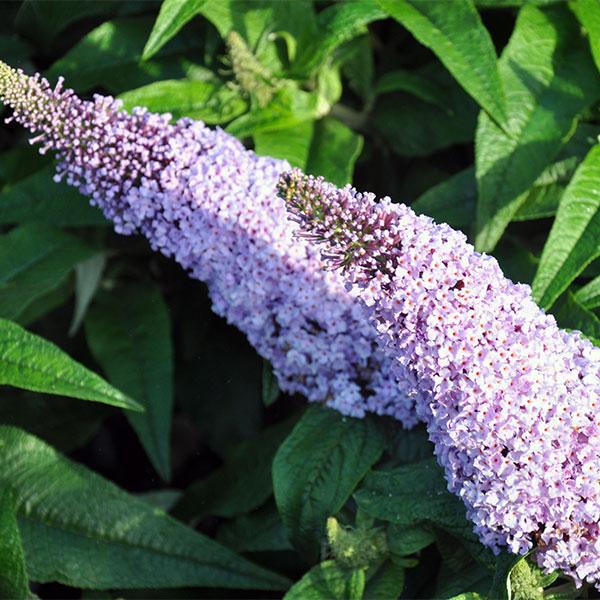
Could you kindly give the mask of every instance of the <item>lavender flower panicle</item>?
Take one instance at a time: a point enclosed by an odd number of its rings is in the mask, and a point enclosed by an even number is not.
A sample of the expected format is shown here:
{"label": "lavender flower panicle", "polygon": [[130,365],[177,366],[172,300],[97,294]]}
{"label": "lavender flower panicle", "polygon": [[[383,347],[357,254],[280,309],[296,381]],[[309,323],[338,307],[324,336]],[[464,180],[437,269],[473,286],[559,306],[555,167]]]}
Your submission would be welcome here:
{"label": "lavender flower panicle", "polygon": [[411,427],[417,422],[410,393],[402,397],[391,372],[392,362],[377,348],[375,333],[363,317],[362,308],[346,294],[341,276],[324,272],[318,253],[308,244],[293,239],[297,226],[288,221],[284,202],[276,196],[277,177],[291,166],[286,162],[256,155],[220,129],[211,130],[202,123],[184,118],[171,125],[171,115],[155,115],[140,107],[127,114],[116,99],[95,95],[92,101],[81,100],[70,90],[63,90],[61,79],[54,90],[41,76],[28,77],[0,62],[0,98],[13,109],[13,119],[36,134],[34,141],[58,154],[57,178],[77,187],[114,222],[116,231],[125,235],[140,232],[148,238],[152,248],[176,259],[195,278],[207,283],[214,311],[242,330],[260,354],[269,360],[283,390],[305,394],[309,400],[322,402],[348,415],[363,417],[366,411],[389,414]]}
{"label": "lavender flower panicle", "polygon": [[481,541],[496,551],[506,545],[512,552],[523,554],[535,546],[535,559],[546,571],[561,569],[577,581],[600,582],[600,420],[597,413],[600,396],[600,351],[578,333],[561,332],[552,316],[539,309],[531,298],[529,287],[506,280],[495,258],[477,253],[463,234],[385,198],[377,203],[373,194],[361,194],[349,186],[341,189],[297,170],[282,175],[278,188],[296,222],[301,222],[302,234],[319,243],[330,266],[342,270],[347,284],[368,309],[382,349],[395,358],[400,378],[409,370],[418,384],[417,414],[425,421],[439,462],[444,467],[450,490],[462,498]]}

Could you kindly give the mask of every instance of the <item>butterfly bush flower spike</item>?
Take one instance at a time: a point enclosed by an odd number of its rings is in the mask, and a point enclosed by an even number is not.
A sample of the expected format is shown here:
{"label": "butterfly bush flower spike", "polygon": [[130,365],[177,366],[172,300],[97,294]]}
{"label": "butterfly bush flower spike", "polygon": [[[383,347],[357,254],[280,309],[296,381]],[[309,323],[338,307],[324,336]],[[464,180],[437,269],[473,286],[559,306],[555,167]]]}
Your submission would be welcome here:
{"label": "butterfly bush flower spike", "polygon": [[193,277],[207,283],[214,311],[242,330],[260,354],[272,363],[282,389],[292,393],[298,392],[347,414],[362,417],[367,410],[392,415],[409,427],[416,422],[412,397],[400,395],[391,372],[392,362],[377,348],[375,333],[363,317],[363,309],[346,293],[341,275],[323,271],[318,252],[308,243],[298,243],[293,236],[298,227],[288,220],[284,202],[275,193],[279,175],[290,168],[288,162],[255,155],[223,130],[207,128],[202,122],[184,118],[172,124],[170,114],[157,115],[140,108],[125,113],[117,99],[96,95],[89,102],[62,88],[62,79],[54,88],[37,74],[32,78],[0,62],[0,97],[13,111],[12,119],[30,130],[42,151],[53,150],[58,158],[56,179],[77,187],[114,222],[116,231],[123,234],[143,233],[155,249],[175,258]]}
{"label": "butterfly bush flower spike", "polygon": [[373,194],[361,194],[349,186],[341,189],[295,170],[282,176],[278,188],[303,236],[320,245],[325,263],[343,274],[349,288],[366,306],[382,347],[395,360],[398,377],[405,378],[408,370],[418,385],[417,413],[426,423],[438,460],[445,470],[450,490],[462,498],[482,542],[497,551],[504,546],[521,555],[535,547],[534,557],[545,570],[561,569],[578,581],[600,582],[600,350],[578,333],[559,330],[553,317],[540,310],[532,299],[529,286],[516,284],[505,278],[495,258],[476,253],[463,234],[385,198],[377,203]]}

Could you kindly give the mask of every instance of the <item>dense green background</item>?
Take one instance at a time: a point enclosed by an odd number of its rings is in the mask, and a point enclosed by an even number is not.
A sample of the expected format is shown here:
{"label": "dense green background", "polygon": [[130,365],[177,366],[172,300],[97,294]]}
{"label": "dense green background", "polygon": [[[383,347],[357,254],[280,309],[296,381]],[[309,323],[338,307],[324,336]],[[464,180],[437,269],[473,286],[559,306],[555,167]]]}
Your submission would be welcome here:
{"label": "dense green background", "polygon": [[[0,500],[0,597],[27,597],[30,589],[42,597],[285,597],[291,600],[427,598],[575,598],[572,584],[557,574],[542,576],[529,560],[493,555],[475,540],[460,501],[449,494],[422,429],[406,433],[388,419],[353,420],[280,393],[269,367],[234,329],[212,314],[204,285],[188,279],[176,264],[150,252],[143,238],[119,238],[78,192],[52,181],[51,157],[38,155],[23,132],[11,124],[0,131],[0,384]],[[258,152],[284,158],[310,172],[394,198],[465,231],[481,251],[493,252],[512,279],[533,284],[535,299],[567,328],[575,328],[600,341],[600,164],[598,106],[600,95],[600,3],[596,0],[557,2],[549,0],[362,0],[354,2],[291,0],[40,1],[0,3],[0,60],[55,80],[59,74],[83,97],[97,91],[122,97],[127,108],[140,105],[224,127]]]}

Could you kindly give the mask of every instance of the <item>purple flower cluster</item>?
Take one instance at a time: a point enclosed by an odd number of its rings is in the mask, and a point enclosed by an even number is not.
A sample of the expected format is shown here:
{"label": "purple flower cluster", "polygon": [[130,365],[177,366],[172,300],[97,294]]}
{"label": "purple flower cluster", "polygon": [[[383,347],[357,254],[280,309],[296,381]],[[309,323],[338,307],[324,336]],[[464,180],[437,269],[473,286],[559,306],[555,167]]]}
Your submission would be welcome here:
{"label": "purple flower cluster", "polygon": [[346,414],[361,417],[368,411],[392,415],[409,427],[417,422],[411,394],[402,395],[392,376],[392,363],[379,348],[361,306],[346,293],[341,276],[323,271],[318,252],[307,243],[298,243],[293,234],[297,227],[288,220],[284,202],[275,194],[279,175],[290,168],[287,162],[255,155],[224,131],[208,129],[203,123],[184,118],[171,125],[171,115],[156,115],[139,108],[127,114],[116,99],[96,95],[91,102],[80,99],[70,90],[63,90],[61,80],[54,90],[41,76],[28,77],[0,62],[0,98],[13,109],[13,119],[35,133],[43,151],[55,150],[58,158],[57,180],[63,179],[90,197],[121,234],[143,233],[155,249],[175,258],[192,276],[207,283],[214,311],[244,332],[257,351],[271,362],[283,390],[302,393],[313,401],[322,402]]}
{"label": "purple flower cluster", "polygon": [[534,547],[538,564],[547,570],[561,569],[579,581],[600,582],[600,351],[578,333],[561,332],[554,319],[536,306],[526,285],[516,285],[504,277],[495,259],[475,252],[464,235],[385,198],[378,203],[372,194],[360,194],[349,186],[341,189],[295,170],[282,176],[278,189],[304,236],[322,246],[325,261],[343,273],[347,284],[366,307],[382,348],[396,361],[397,377],[405,379],[409,371],[418,387],[417,413],[426,424],[440,464],[444,467],[450,490],[462,498],[481,541],[497,551],[502,545],[521,555]]}

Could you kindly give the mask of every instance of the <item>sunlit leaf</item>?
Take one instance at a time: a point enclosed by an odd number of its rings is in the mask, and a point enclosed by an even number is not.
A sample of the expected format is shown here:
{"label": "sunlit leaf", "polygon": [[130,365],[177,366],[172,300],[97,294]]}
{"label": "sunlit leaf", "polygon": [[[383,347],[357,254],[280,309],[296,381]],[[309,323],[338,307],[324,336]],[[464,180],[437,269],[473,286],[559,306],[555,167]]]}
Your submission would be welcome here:
{"label": "sunlit leaf", "polygon": [[578,113],[600,96],[600,79],[583,40],[577,33],[577,26],[570,12],[565,7],[553,7],[542,11],[528,4],[519,13],[513,34],[499,61],[500,74],[507,94],[507,111],[511,134],[507,134],[484,113],[480,114],[476,138],[476,172],[479,193],[476,246],[481,251],[491,251],[525,200],[528,189],[557,154],[574,129]]}
{"label": "sunlit leaf", "polygon": [[280,589],[288,586],[285,579],[245,560],[206,537],[176,521],[162,511],[128,494],[86,468],[63,457],[37,438],[11,427],[0,427],[0,489],[13,489],[29,573],[32,580],[40,582],[57,581],[71,586],[94,589],[172,587],[191,586],[260,589]]}
{"label": "sunlit leaf", "polygon": [[284,600],[361,600],[365,584],[364,571],[360,571],[362,577],[358,575],[358,582],[354,576],[359,573],[350,569],[343,567],[334,561],[328,560],[313,567],[295,584],[290,588],[284,597]]}
{"label": "sunlit leaf", "polygon": [[159,13],[143,50],[142,60],[147,60],[156,54],[170,39],[174,37],[181,28],[195,16],[199,13],[202,6],[207,0],[163,0]]}
{"label": "sunlit leaf", "polygon": [[129,110],[136,106],[143,106],[154,112],[170,112],[174,118],[179,118],[184,116],[201,120],[209,124],[218,124],[229,121],[243,113],[247,107],[246,103],[236,91],[217,80],[202,81],[188,80],[166,80],[152,83],[142,87],[128,91],[120,95],[124,103],[124,107]]}
{"label": "sunlit leaf", "polygon": [[33,597],[30,592],[23,548],[15,511],[15,500],[10,487],[3,487],[0,491],[0,537],[0,597],[21,600]]}
{"label": "sunlit leaf", "polygon": [[72,397],[140,411],[140,405],[112,387],[97,375],[72,359],[52,343],[27,331],[14,323],[0,318],[0,384],[8,385],[29,390]]}
{"label": "sunlit leaf", "polygon": [[598,276],[576,292],[575,297],[581,305],[588,309],[594,309],[600,307],[600,276]]}
{"label": "sunlit leaf", "polygon": [[568,286],[600,253],[600,188],[598,184],[600,177],[600,146],[596,146],[590,152],[584,161],[579,167],[565,191],[553,226],[544,248],[532,287],[533,295],[542,307],[548,309]]}
{"label": "sunlit leaf", "polygon": [[476,10],[470,0],[454,0],[450,11],[445,2],[424,2],[417,0],[376,0],[380,6],[403,25],[422,43],[433,51],[461,85],[498,124],[507,125],[505,95],[498,71],[496,54],[493,43]]}
{"label": "sunlit leaf", "polygon": [[600,69],[600,3],[590,0],[571,0],[568,5],[574,12],[584,28],[587,34],[592,53],[597,67]]}

